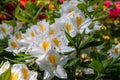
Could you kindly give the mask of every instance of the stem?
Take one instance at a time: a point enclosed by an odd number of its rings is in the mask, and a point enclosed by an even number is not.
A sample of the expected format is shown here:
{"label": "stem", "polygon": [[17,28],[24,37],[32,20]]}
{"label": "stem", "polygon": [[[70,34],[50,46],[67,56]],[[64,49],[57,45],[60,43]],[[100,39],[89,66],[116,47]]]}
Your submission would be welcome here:
{"label": "stem", "polygon": [[96,76],[95,80],[98,80],[100,76],[99,72],[98,71],[97,78]]}

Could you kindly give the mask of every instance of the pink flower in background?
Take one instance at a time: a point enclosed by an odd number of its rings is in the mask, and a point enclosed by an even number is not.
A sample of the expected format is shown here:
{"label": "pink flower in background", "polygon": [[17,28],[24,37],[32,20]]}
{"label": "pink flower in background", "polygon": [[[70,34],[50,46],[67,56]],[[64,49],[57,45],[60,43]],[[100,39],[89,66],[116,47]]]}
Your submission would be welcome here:
{"label": "pink flower in background", "polygon": [[112,9],[108,11],[109,17],[112,18],[116,19],[119,15],[119,13],[117,9]]}
{"label": "pink flower in background", "polygon": [[108,9],[112,4],[112,2],[110,1],[104,1],[104,7],[105,5]]}
{"label": "pink flower in background", "polygon": [[115,7],[118,11],[119,13],[120,11],[120,1],[116,1],[115,3]]}

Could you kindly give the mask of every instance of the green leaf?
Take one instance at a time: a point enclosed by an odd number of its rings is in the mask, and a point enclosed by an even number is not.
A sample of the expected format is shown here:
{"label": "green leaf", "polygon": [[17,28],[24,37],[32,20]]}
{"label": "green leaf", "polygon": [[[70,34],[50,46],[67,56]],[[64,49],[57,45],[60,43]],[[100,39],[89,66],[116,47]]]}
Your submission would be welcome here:
{"label": "green leaf", "polygon": [[65,34],[69,42],[73,44],[71,45],[74,45],[74,41],[72,37],[65,31]]}
{"label": "green leaf", "polygon": [[86,43],[88,44],[83,47],[80,49],[85,49],[85,48],[98,46],[102,44],[103,43],[105,42],[103,41],[92,41],[88,43]]}
{"label": "green leaf", "polygon": [[79,49],[81,49],[85,46],[91,41],[89,40],[93,40],[92,39],[94,35],[95,34],[91,34],[86,41],[83,42],[79,47]]}
{"label": "green leaf", "polygon": [[89,29],[93,29],[95,24],[95,23],[92,22],[88,27]]}
{"label": "green leaf", "polygon": [[68,55],[74,52],[75,51],[71,51],[69,52],[65,52],[64,55]]}
{"label": "green leaf", "polygon": [[79,4],[76,6],[80,9],[86,9],[88,7],[84,4]]}
{"label": "green leaf", "polygon": [[36,19],[37,17],[38,16],[45,5],[41,7],[40,7],[33,19]]}
{"label": "green leaf", "polygon": [[0,75],[0,80],[9,80],[9,78],[11,74],[11,67],[9,67],[5,72]]}
{"label": "green leaf", "polygon": [[108,59],[110,60],[105,60],[104,62],[104,66],[103,64],[104,68],[105,68],[109,67],[111,64],[113,60],[113,58]]}
{"label": "green leaf", "polygon": [[15,25],[16,27],[16,22],[13,20],[9,21],[5,20],[1,22],[4,23],[5,23],[10,25],[14,27]]}
{"label": "green leaf", "polygon": [[68,62],[65,66],[65,67],[69,67],[74,65],[75,64],[79,61],[79,58],[75,58],[68,61]]}
{"label": "green leaf", "polygon": [[102,72],[104,68],[102,63],[100,61],[94,60],[93,60],[89,66],[97,72]]}
{"label": "green leaf", "polygon": [[97,7],[97,9],[95,9],[94,13],[93,11],[93,16],[94,16],[100,11],[101,11],[103,4],[103,0],[98,0],[100,1]]}
{"label": "green leaf", "polygon": [[19,5],[18,5],[15,10],[15,16],[18,20],[26,22],[30,22],[31,21],[25,18],[27,17],[22,16],[24,15],[26,14],[22,13],[23,15],[21,15],[20,14],[21,10],[20,12],[20,8]]}

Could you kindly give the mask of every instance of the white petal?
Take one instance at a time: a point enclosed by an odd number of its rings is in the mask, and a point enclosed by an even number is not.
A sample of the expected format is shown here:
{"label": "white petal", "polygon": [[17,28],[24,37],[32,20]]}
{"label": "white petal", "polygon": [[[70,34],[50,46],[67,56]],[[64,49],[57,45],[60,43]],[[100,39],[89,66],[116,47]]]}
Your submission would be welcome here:
{"label": "white petal", "polygon": [[67,74],[65,70],[64,70],[62,66],[58,65],[56,71],[55,69],[54,74],[58,77],[62,79],[67,79]]}
{"label": "white petal", "polygon": [[54,76],[55,75],[51,72],[49,72],[45,70],[43,80],[51,80]]}
{"label": "white petal", "polygon": [[63,66],[67,63],[68,59],[68,57],[67,56],[63,56],[60,58],[60,62],[59,65]]}
{"label": "white petal", "polygon": [[8,61],[4,63],[0,69],[0,74],[1,74],[5,71],[10,67],[10,63]]}
{"label": "white petal", "polygon": [[29,80],[37,80],[37,74],[38,76],[37,72],[31,71],[30,70],[29,76]]}

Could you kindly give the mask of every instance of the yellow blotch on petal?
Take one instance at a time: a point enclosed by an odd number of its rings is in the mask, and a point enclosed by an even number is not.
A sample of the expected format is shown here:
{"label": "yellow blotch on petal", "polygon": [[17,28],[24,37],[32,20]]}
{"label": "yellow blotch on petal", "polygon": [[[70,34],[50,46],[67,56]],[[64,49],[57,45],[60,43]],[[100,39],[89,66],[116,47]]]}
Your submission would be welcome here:
{"label": "yellow blotch on petal", "polygon": [[53,54],[51,54],[47,56],[47,59],[50,63],[55,64],[56,64],[57,60],[57,55]]}
{"label": "yellow blotch on petal", "polygon": [[39,28],[41,32],[44,32],[44,24],[40,24]]}
{"label": "yellow blotch on petal", "polygon": [[35,35],[35,34],[32,30],[30,33],[31,38],[32,37],[36,36]]}
{"label": "yellow blotch on petal", "polygon": [[58,47],[59,45],[59,40],[56,38],[52,38],[53,43]]}
{"label": "yellow blotch on petal", "polygon": [[12,73],[9,80],[18,80],[18,76],[20,75],[13,73]]}
{"label": "yellow blotch on petal", "polygon": [[114,48],[115,55],[116,54],[118,54],[118,48]]}
{"label": "yellow blotch on petal", "polygon": [[71,25],[68,23],[66,23],[65,26],[66,31],[69,33],[71,29]]}
{"label": "yellow blotch on petal", "polygon": [[76,16],[75,20],[77,28],[79,28],[82,23],[83,19],[81,17],[77,16]]}
{"label": "yellow blotch on petal", "polygon": [[71,8],[67,8],[69,9],[67,10],[69,13],[73,11],[75,9]]}
{"label": "yellow blotch on petal", "polygon": [[15,35],[16,39],[21,39],[22,38],[22,34],[18,33],[16,34]]}
{"label": "yellow blotch on petal", "polygon": [[5,34],[6,34],[6,30],[7,31],[5,27],[1,27],[1,31]]}
{"label": "yellow blotch on petal", "polygon": [[50,29],[48,32],[49,35],[52,35],[56,32],[52,29]]}
{"label": "yellow blotch on petal", "polygon": [[22,73],[24,80],[27,80],[28,74],[28,70],[26,68],[22,68]]}
{"label": "yellow blotch on petal", "polygon": [[49,46],[50,45],[48,41],[43,41],[41,44],[42,47],[44,51],[45,53],[48,48]]}
{"label": "yellow blotch on petal", "polygon": [[18,44],[17,43],[13,41],[13,42],[10,43],[10,46],[14,48],[18,48]]}

